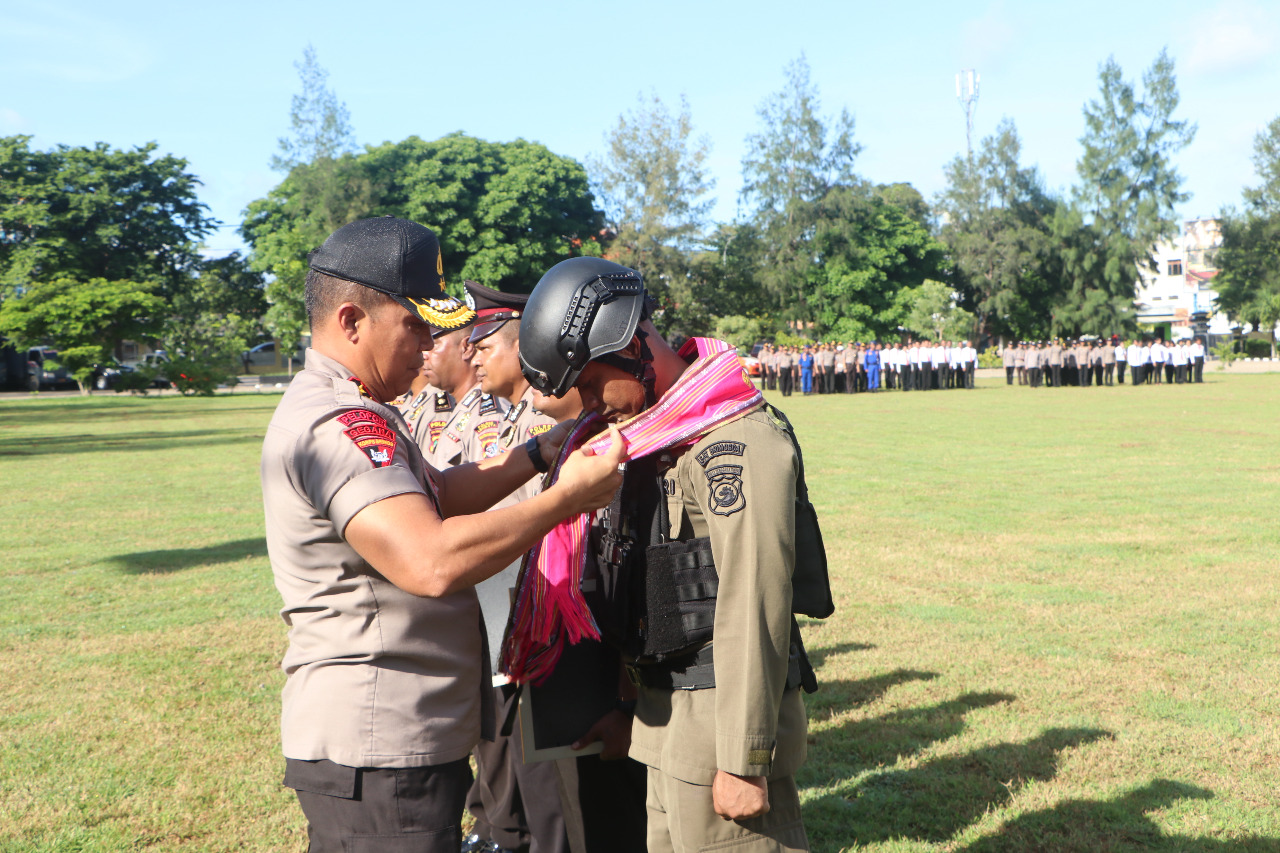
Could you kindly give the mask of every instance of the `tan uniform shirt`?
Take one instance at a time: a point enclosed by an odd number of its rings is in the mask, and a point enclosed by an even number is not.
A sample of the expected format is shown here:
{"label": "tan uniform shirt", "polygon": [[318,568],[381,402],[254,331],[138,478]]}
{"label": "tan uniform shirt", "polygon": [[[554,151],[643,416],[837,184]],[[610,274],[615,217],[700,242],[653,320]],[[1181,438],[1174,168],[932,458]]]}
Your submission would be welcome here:
{"label": "tan uniform shirt", "polygon": [[404,418],[409,431],[425,457],[432,466],[438,469],[445,467],[436,463],[433,458],[437,443],[457,404],[456,400],[449,393],[428,384],[416,395],[408,399],[401,398],[396,405]]}
{"label": "tan uniform shirt", "polygon": [[465,393],[453,410],[440,433],[429,458],[434,466],[441,469],[468,461],[473,461],[497,455],[502,451],[498,446],[501,420],[506,410],[500,400],[482,392],[477,384]]}
{"label": "tan uniform shirt", "polygon": [[413,596],[390,583],[365,562],[343,538],[346,525],[359,511],[382,499],[408,493],[433,494],[435,473],[427,467],[399,412],[364,395],[359,384],[340,363],[308,349],[304,369],[291,382],[266,430],[261,467],[267,542],[275,583],[283,599],[281,614],[289,629],[289,646],[282,663],[286,673],[281,724],[285,757],[306,760],[326,759],[350,767],[408,767],[438,764],[464,758],[480,737],[484,671],[479,607],[473,589],[434,599]]}
{"label": "tan uniform shirt", "polygon": [[709,536],[719,577],[714,626],[715,689],[667,690],[641,687],[632,738],[631,757],[664,773],[692,784],[710,785],[717,769],[740,775],[780,777],[793,774],[805,760],[807,722],[798,689],[786,690],[791,620],[791,577],[794,566],[794,500],[798,464],[791,441],[767,413],[760,409],[709,434],[678,459],[666,479],[673,540]]}

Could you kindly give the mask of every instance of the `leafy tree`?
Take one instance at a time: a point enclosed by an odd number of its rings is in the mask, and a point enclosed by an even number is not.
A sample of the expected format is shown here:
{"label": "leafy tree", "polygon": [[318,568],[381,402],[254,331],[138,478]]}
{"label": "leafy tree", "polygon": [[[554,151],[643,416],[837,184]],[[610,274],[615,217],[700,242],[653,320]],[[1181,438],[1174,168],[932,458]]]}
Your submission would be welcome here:
{"label": "leafy tree", "polygon": [[811,245],[813,260],[806,272],[811,305],[819,337],[832,337],[843,340],[868,340],[895,337],[906,319],[907,305],[899,296],[902,291],[920,286],[927,279],[941,274],[945,248],[930,235],[926,226],[907,208],[891,203],[886,196],[912,201],[899,184],[875,189],[840,187],[831,190],[814,206]]}
{"label": "leafy tree", "polygon": [[713,200],[707,197],[716,182],[705,171],[711,143],[705,136],[695,140],[689,106],[682,97],[679,114],[674,116],[655,94],[619,118],[617,126],[606,135],[607,153],[587,161],[614,236],[610,244],[611,258],[642,272],[651,291],[666,305],[674,302],[668,288],[679,288],[679,282],[689,277],[693,252],[700,246]]}
{"label": "leafy tree", "polygon": [[272,169],[288,173],[297,167],[325,159],[333,159],[353,151],[356,146],[348,109],[327,86],[328,72],[319,64],[314,47],[308,44],[304,51],[302,62],[293,64],[298,71],[303,92],[292,96],[290,118],[292,135],[278,139],[279,152],[271,157],[270,164]]}
{"label": "leafy tree", "polygon": [[1054,235],[1065,247],[1060,271],[1067,288],[1054,308],[1054,332],[1108,334],[1133,327],[1131,304],[1138,263],[1155,270],[1154,244],[1177,233],[1176,206],[1190,197],[1179,189],[1183,180],[1173,164],[1173,158],[1195,138],[1195,124],[1173,118],[1179,104],[1173,61],[1163,49],[1142,80],[1143,90],[1140,96],[1132,83],[1123,79],[1120,66],[1110,57],[1100,70],[1100,96],[1085,106],[1086,134],[1081,140],[1084,150],[1076,168],[1081,180],[1075,191],[1072,214],[1054,216]]}
{"label": "leafy tree", "polygon": [[[505,291],[529,293],[547,268],[568,257],[583,253],[580,244],[595,239],[602,226],[602,214],[596,209],[584,167],[577,161],[555,154],[541,144],[518,139],[508,143],[492,143],[457,132],[429,144],[413,139],[418,149],[404,179],[405,216],[433,229],[440,236],[447,280],[471,279]],[[376,161],[380,150],[372,148],[367,156]]]}
{"label": "leafy tree", "polygon": [[1038,169],[1020,166],[1021,144],[1012,121],[1005,119],[994,134],[983,140],[975,157],[958,156],[946,167],[947,187],[939,196],[937,204],[942,220],[940,236],[948,248],[960,301],[976,315],[976,335],[979,339],[996,336],[1019,338],[1044,336],[1055,292],[1050,276],[1051,226],[1055,203],[1046,195]]}
{"label": "leafy tree", "polygon": [[1217,305],[1233,319],[1270,332],[1272,357],[1276,356],[1276,326],[1280,321],[1280,116],[1255,137],[1252,159],[1261,184],[1244,190],[1245,211],[1227,210],[1221,218],[1222,246],[1215,254],[1215,264],[1220,270],[1214,281],[1218,291]]}
{"label": "leafy tree", "polygon": [[[222,258],[203,261],[188,287],[171,299],[161,338],[165,348],[177,364],[170,378],[182,388],[186,385],[200,385],[201,393],[209,392],[219,383],[233,381],[244,352],[261,332],[261,319],[266,309],[262,275],[250,269],[246,261],[237,252]],[[208,383],[191,382],[183,379],[184,372],[189,377],[207,377]]]}
{"label": "leafy tree", "polygon": [[34,282],[50,282],[61,278],[151,283],[163,297],[179,289],[196,257],[197,243],[217,225],[196,197],[197,178],[186,171],[187,161],[171,155],[157,156],[154,142],[131,150],[114,150],[102,142],[90,147],[59,146],[47,152],[31,151],[26,135],[0,139],[0,299],[20,294]]}
{"label": "leafy tree", "polygon": [[945,283],[934,280],[927,280],[903,295],[905,303],[911,306],[903,326],[921,337],[931,340],[960,340],[969,338],[974,327],[975,316],[970,312],[959,306],[956,292]]}
{"label": "leafy tree", "polygon": [[456,132],[431,143],[415,137],[366,149],[363,153],[296,167],[266,198],[251,202],[240,231],[252,248],[251,267],[274,277],[267,287],[267,325],[288,351],[294,349],[307,326],[303,296],[308,253],[338,227],[359,218],[389,214],[414,220],[436,231],[441,242],[446,280],[457,294],[466,277],[506,291],[529,292],[545,270],[566,257],[585,253],[584,244],[596,238],[602,215],[594,208],[585,170],[579,163],[552,153],[542,145],[521,140],[495,144]]}
{"label": "leafy tree", "polygon": [[804,56],[786,66],[784,88],[768,97],[758,109],[761,130],[747,137],[747,152],[742,165],[744,182],[740,197],[761,235],[763,247],[758,278],[775,309],[789,319],[808,321],[815,319],[805,285],[813,255],[810,243],[819,209],[816,205],[836,186],[853,187],[860,183],[852,167],[860,148],[853,140],[853,120],[846,110],[830,122],[819,116],[819,97]]}
{"label": "leafy tree", "polygon": [[0,308],[0,335],[11,338],[21,347],[53,342],[58,348],[60,360],[76,379],[82,394],[89,393],[89,382],[95,366],[107,362],[119,341],[152,337],[158,332],[164,299],[154,292],[155,286],[151,282],[112,281],[101,278],[82,280],[64,276],[48,281],[36,281],[29,284],[21,297],[7,300]]}
{"label": "leafy tree", "polygon": [[742,350],[749,352],[752,346],[763,337],[764,331],[761,323],[758,319],[735,315],[729,315],[718,318],[715,325],[714,337],[727,342]]}

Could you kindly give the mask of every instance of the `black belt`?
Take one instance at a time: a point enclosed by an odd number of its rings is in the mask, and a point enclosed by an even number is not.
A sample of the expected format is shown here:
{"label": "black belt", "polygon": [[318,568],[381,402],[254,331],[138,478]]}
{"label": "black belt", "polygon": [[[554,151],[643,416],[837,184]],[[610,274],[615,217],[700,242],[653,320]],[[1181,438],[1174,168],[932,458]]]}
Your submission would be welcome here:
{"label": "black belt", "polygon": [[660,662],[627,664],[626,669],[629,678],[634,685],[667,690],[688,690],[707,689],[715,686],[713,651],[712,645],[706,645],[695,654]]}

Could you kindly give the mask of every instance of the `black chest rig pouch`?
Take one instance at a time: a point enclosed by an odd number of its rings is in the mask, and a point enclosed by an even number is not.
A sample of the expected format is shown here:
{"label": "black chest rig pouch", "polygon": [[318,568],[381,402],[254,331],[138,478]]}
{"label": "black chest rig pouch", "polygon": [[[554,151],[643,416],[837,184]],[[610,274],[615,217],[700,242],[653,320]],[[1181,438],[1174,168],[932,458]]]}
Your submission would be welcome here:
{"label": "black chest rig pouch", "polygon": [[[665,453],[630,461],[623,483],[601,523],[592,527],[590,547],[598,574],[585,580],[582,591],[605,641],[621,651],[633,681],[653,687],[671,689],[702,689],[715,686],[712,641],[718,581],[709,537],[669,542],[670,523],[664,477],[675,461]],[[793,612],[824,619],[833,612],[824,545],[804,480],[803,465],[791,426],[780,413],[767,406],[766,411],[793,441],[799,462],[796,503],[796,561],[793,577]],[[788,685],[814,692],[818,684],[803,647],[797,621],[793,617]]]}
{"label": "black chest rig pouch", "polygon": [[668,541],[669,522],[663,476],[672,464],[672,459],[663,453],[629,462],[623,485],[606,511],[603,523],[592,527],[591,546],[599,574],[593,587],[583,588],[585,596],[605,640],[620,650],[625,659],[643,667],[692,653],[711,639],[718,579],[708,538],[674,542]]}

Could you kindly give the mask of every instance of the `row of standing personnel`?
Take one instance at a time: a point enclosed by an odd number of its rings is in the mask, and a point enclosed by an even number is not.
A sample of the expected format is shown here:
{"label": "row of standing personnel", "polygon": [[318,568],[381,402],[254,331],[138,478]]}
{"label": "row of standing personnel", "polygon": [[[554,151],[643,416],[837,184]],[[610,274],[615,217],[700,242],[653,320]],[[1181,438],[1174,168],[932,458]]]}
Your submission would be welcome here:
{"label": "row of standing personnel", "polygon": [[965,388],[972,389],[977,363],[977,352],[968,341],[912,341],[904,344],[859,343],[806,345],[802,347],[765,345],[758,354],[765,386],[768,390],[780,390],[783,396],[790,396],[797,387],[805,394],[859,393],[886,390],[919,390]]}
{"label": "row of standing personnel", "polygon": [[1125,373],[1129,372],[1131,385],[1202,383],[1206,349],[1199,339],[1185,339],[1173,343],[1136,339],[1127,341],[1105,340],[1077,341],[1022,342],[1002,348],[1000,354],[1008,385],[1017,384],[1031,387],[1100,386],[1125,383]]}

